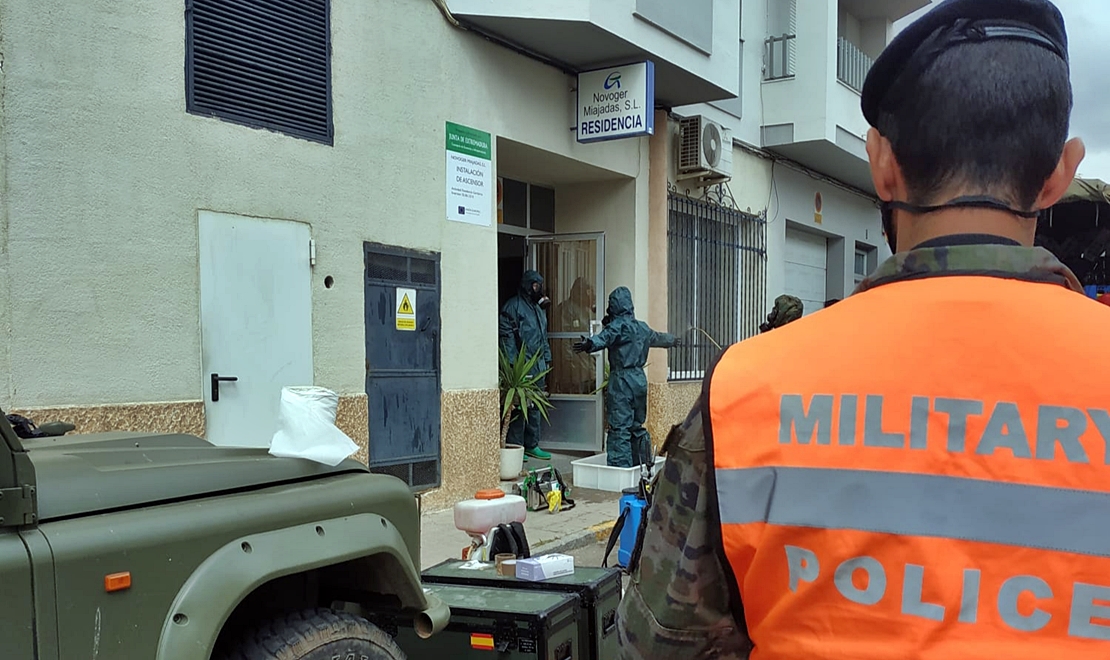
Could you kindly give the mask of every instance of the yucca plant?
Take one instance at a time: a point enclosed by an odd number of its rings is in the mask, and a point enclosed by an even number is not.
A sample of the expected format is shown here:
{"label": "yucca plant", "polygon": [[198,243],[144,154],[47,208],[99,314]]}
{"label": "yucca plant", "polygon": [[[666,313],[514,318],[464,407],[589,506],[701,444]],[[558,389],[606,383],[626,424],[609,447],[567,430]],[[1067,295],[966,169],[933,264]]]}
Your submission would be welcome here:
{"label": "yucca plant", "polygon": [[553,406],[540,384],[541,380],[552,370],[548,369],[536,374],[531,373],[539,359],[539,352],[529,357],[522,345],[515,359],[511,359],[503,349],[499,351],[499,383],[502,409],[501,426],[501,448],[505,449],[509,428],[515,411],[525,415],[529,407],[537,408],[544,421],[548,421],[548,412]]}

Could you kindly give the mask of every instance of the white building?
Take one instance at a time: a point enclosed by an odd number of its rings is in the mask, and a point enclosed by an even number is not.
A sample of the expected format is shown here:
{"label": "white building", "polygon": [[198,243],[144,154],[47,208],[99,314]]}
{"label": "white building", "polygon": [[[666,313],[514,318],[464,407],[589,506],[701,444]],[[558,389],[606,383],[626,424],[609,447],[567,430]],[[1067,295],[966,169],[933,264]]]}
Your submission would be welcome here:
{"label": "white building", "polygon": [[[715,344],[752,335],[775,294],[796,292],[811,306],[851,290],[857,257],[869,268],[882,256],[882,239],[861,150],[858,92],[865,61],[886,43],[892,22],[924,1],[806,0],[738,3],[734,0],[526,0],[302,0],[294,4],[248,0],[134,1],[124,10],[109,0],[0,0],[0,228],[0,328],[2,332],[0,405],[38,420],[69,419],[83,431],[118,429],[192,432],[222,444],[267,445],[281,385],[317,384],[340,393],[338,425],[361,445],[372,469],[401,476],[434,509],[498,481],[497,311],[528,263],[540,268],[551,286],[556,413],[545,446],[586,451],[601,450],[600,363],[576,363],[566,349],[584,328],[567,320],[573,282],[583,278],[596,290],[584,329],[597,328],[610,290],[628,285],[644,320],[686,337],[694,346],[652,357],[649,423],[657,439],[688,410]],[[655,135],[579,144],[575,73],[651,60],[654,65]],[[730,196],[678,178],[679,118],[702,114],[732,130]],[[445,170],[449,129],[471,137],[473,163],[487,159],[499,195],[467,208]],[[797,170],[787,159],[841,180],[839,185]]]}
{"label": "white building", "polygon": [[[740,95],[736,98],[674,109],[680,115],[700,114],[728,128],[735,142],[730,189],[740,207],[767,212],[768,296],[790,293],[803,299],[807,314],[822,308],[825,300],[845,297],[865,274],[891,254],[882,232],[865,150],[865,137],[868,127],[860,108],[860,92],[869,67],[893,36],[893,22],[928,4],[928,0],[750,0],[742,3]],[[763,155],[756,155],[751,147],[761,148]]]}

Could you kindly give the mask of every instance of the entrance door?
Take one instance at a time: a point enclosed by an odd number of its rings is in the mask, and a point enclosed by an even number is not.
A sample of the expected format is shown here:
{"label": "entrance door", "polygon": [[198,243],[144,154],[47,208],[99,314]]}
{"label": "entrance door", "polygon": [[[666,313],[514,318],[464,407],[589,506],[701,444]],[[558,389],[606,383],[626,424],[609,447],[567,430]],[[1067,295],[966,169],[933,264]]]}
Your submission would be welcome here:
{"label": "entrance door", "polygon": [[530,264],[545,278],[545,290],[553,302],[548,311],[548,331],[553,360],[547,382],[554,409],[549,412],[550,424],[543,429],[541,443],[544,449],[600,452],[603,445],[603,395],[600,390],[604,380],[604,352],[588,355],[574,353],[572,346],[583,336],[599,333],[604,312],[604,234],[566,234],[529,238]]}
{"label": "entrance door", "polygon": [[276,428],[282,387],[313,385],[311,305],[310,230],[307,224],[280,220],[252,218],[203,211],[199,213],[200,296],[202,341],[203,390],[205,394],[206,440],[220,446],[268,447]]}
{"label": "entrance door", "polygon": [[371,471],[399,477],[417,491],[440,486],[441,383],[440,376],[440,271],[438,254],[416,252],[366,243],[365,248],[366,285],[365,300],[366,355],[369,426],[369,463]]}

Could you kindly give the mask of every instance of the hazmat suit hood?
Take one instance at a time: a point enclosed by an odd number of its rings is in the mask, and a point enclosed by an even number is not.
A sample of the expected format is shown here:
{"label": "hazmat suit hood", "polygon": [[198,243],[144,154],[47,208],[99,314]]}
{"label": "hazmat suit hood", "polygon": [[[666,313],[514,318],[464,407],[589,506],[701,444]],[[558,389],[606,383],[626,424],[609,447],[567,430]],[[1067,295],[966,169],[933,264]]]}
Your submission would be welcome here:
{"label": "hazmat suit hood", "polygon": [[634,309],[632,295],[628,288],[623,286],[613,290],[609,296],[607,313],[613,320],[621,317],[634,318]]}
{"label": "hazmat suit hood", "polygon": [[[534,270],[526,270],[523,275],[520,288],[521,294],[528,300],[534,302],[538,302],[543,295],[543,289],[544,279],[540,273]],[[540,292],[536,295],[532,290],[533,284],[540,284]]]}

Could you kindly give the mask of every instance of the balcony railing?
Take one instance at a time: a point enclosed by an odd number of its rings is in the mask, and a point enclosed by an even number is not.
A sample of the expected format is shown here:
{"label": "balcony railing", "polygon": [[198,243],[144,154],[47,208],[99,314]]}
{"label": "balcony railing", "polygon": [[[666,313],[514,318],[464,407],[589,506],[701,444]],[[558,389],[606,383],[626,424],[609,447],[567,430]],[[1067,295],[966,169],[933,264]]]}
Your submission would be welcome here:
{"label": "balcony railing", "polygon": [[873,64],[873,60],[848,39],[841,37],[838,39],[837,58],[837,76],[839,80],[858,92],[862,92],[863,84],[870,69]]}
{"label": "balcony railing", "polygon": [[765,41],[764,64],[764,80],[768,81],[789,78],[795,76],[795,44],[796,34],[785,34],[780,36],[772,36]]}

